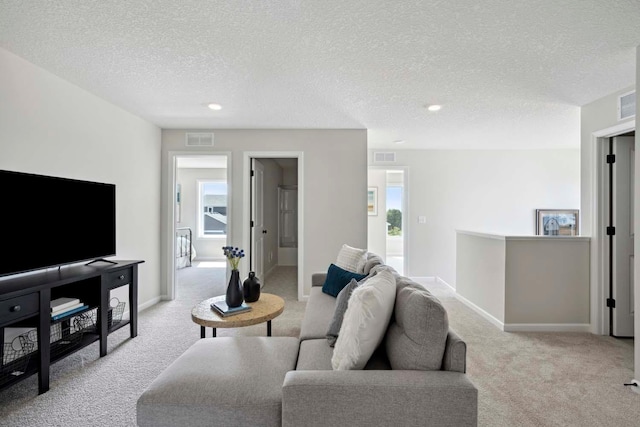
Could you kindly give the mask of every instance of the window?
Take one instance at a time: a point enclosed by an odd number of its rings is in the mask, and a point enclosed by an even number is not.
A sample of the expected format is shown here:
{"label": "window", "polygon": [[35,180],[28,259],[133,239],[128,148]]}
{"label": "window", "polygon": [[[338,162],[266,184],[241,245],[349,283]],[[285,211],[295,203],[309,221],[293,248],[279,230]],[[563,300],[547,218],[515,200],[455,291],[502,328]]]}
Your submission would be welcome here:
{"label": "window", "polygon": [[203,180],[198,182],[198,198],[199,202],[198,217],[198,238],[226,238],[227,228],[227,183],[224,181]]}
{"label": "window", "polygon": [[402,187],[396,186],[388,186],[386,189],[387,224],[387,232],[389,236],[402,236]]}

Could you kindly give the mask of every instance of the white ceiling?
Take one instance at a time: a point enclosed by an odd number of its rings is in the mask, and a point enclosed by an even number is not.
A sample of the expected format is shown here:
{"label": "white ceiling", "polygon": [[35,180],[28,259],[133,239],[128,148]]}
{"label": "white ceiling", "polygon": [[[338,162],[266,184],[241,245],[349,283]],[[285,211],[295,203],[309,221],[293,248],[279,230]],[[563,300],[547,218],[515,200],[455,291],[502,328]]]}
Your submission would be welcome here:
{"label": "white ceiling", "polygon": [[[533,0],[523,1],[487,0],[428,1],[388,0],[263,0],[177,1],[83,0],[48,2],[4,0],[0,3],[0,46],[105,99],[164,128],[367,128],[370,148],[526,148],[579,147],[579,106],[635,84],[635,47],[640,44],[640,0]],[[441,112],[429,113],[423,106],[434,103],[443,104]],[[212,101],[223,105],[222,111],[211,111],[204,106]],[[407,141],[402,145],[392,144],[396,140]]]}

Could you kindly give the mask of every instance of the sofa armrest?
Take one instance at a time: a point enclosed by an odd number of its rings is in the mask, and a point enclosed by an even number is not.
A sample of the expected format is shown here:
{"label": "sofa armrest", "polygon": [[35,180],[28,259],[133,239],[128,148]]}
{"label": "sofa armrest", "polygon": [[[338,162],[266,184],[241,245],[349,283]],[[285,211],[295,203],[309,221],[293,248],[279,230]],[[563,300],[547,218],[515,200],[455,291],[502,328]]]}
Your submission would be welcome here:
{"label": "sofa armrest", "polygon": [[350,371],[288,371],[283,384],[282,409],[282,425],[287,427],[348,425],[353,426],[394,425],[467,426],[476,426],[478,393],[476,388],[465,374],[445,371],[366,370]]}
{"label": "sofa armrest", "polygon": [[442,370],[447,371],[453,371],[462,373],[466,373],[466,343],[453,331],[449,329],[445,346],[445,350],[443,358]]}
{"label": "sofa armrest", "polygon": [[313,273],[312,276],[312,286],[323,286],[324,283],[326,279],[327,274],[328,273],[325,272],[321,273]]}

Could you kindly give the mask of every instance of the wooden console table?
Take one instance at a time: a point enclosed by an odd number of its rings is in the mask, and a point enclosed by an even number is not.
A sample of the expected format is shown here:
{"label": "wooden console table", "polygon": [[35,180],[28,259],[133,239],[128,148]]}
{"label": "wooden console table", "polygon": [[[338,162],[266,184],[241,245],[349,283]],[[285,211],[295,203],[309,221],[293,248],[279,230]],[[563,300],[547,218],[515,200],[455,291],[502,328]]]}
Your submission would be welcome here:
{"label": "wooden console table", "polygon": [[[135,260],[133,261],[98,262],[90,264],[66,266],[41,272],[0,280],[0,344],[0,389],[4,389],[36,373],[39,377],[39,393],[45,393],[49,388],[49,372],[51,364],[98,340],[100,357],[107,355],[107,335],[129,323],[131,339],[137,336],[137,316],[138,294],[137,287],[138,265],[145,261]],[[37,328],[37,350],[31,354],[24,370],[15,370],[15,360],[11,366],[4,365],[4,327]],[[81,338],[74,344],[52,354],[52,348],[58,350],[61,346],[55,342],[51,343],[51,329],[53,324],[68,325],[72,319],[92,310],[97,310],[95,329],[75,331]],[[108,317],[110,290],[129,284],[129,318],[111,327]],[[77,297],[89,307],[84,311],[52,322],[50,312],[50,301],[60,297]],[[65,343],[72,341],[69,336],[65,336]]]}

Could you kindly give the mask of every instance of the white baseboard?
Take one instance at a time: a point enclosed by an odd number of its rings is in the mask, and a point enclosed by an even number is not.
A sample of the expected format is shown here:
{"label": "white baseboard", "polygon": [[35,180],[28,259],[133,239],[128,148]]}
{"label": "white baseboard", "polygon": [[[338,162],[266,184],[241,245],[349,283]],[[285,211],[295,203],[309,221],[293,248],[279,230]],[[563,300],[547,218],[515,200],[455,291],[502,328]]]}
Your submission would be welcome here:
{"label": "white baseboard", "polygon": [[452,292],[456,293],[456,288],[452,286],[445,281],[439,277],[436,277],[436,282],[443,285],[447,286]]}
{"label": "white baseboard", "polygon": [[444,285],[449,288],[452,292],[456,293],[456,289],[438,276],[419,276],[415,277],[410,278],[418,283],[422,282],[431,283],[435,283]]}
{"label": "white baseboard", "polygon": [[429,283],[437,282],[437,277],[433,276],[411,276],[410,279],[417,282],[421,281],[426,282],[431,282]]}
{"label": "white baseboard", "polygon": [[574,324],[570,323],[562,324],[540,324],[536,323],[516,324],[506,324],[464,297],[457,293],[455,288],[439,277],[431,278],[419,278],[422,279],[434,279],[435,282],[446,286],[452,291],[457,299],[479,314],[491,323],[498,327],[501,330],[507,332],[591,332],[591,324]]}
{"label": "white baseboard", "polygon": [[499,329],[504,331],[504,323],[486,311],[465,298],[454,291],[456,298],[473,310],[475,311],[491,323],[498,327]]}
{"label": "white baseboard", "polygon": [[529,324],[505,324],[503,330],[506,332],[590,332],[590,324],[573,324],[569,323],[563,324],[536,324],[533,323]]}
{"label": "white baseboard", "polygon": [[148,301],[142,304],[138,304],[138,312],[140,312],[156,304],[161,301],[164,298],[159,296],[155,297]]}

